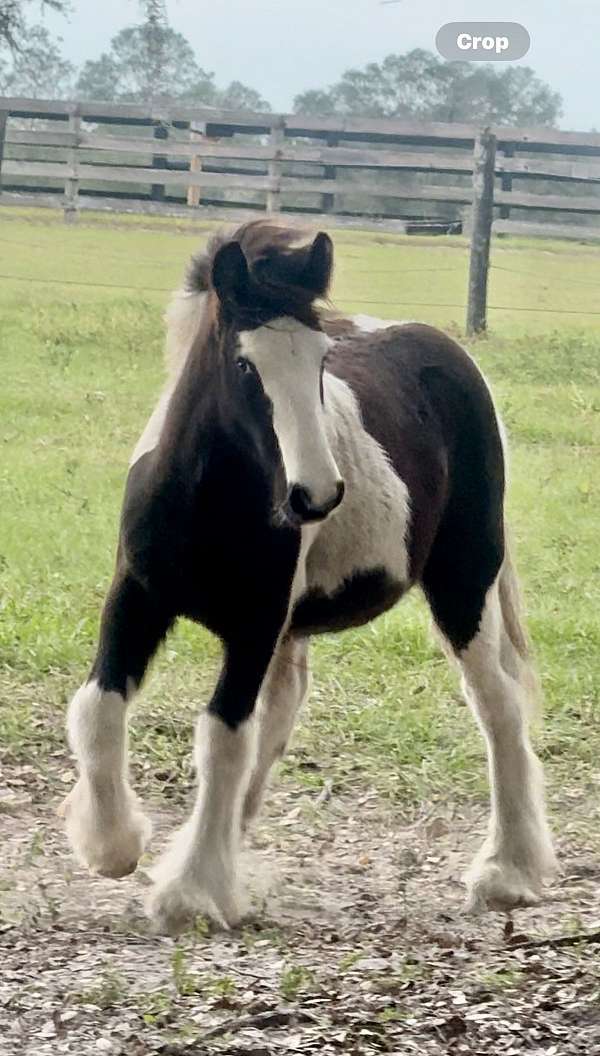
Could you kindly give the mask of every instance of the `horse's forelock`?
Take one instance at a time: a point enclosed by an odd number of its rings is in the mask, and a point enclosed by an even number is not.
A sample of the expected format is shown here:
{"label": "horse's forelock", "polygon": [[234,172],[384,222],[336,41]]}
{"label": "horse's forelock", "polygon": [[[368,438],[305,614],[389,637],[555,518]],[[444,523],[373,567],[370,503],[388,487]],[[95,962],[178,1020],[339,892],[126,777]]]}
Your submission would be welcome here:
{"label": "horse's forelock", "polygon": [[313,305],[318,294],[302,283],[311,246],[310,233],[269,220],[260,219],[248,222],[229,234],[219,234],[212,238],[204,252],[192,258],[187,272],[185,288],[190,292],[212,292],[211,277],[213,262],[218,251],[228,243],[239,242],[249,266],[251,285],[248,303],[240,307],[239,321],[243,326],[281,315],[289,315],[314,328],[319,327],[319,317]]}

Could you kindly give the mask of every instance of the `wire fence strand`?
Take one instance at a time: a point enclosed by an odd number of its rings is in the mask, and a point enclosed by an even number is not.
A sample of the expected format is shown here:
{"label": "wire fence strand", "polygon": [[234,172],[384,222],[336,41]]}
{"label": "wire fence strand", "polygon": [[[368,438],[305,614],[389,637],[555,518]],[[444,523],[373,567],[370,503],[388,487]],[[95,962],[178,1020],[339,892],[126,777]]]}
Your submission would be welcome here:
{"label": "wire fence strand", "polygon": [[[88,288],[135,291],[141,293],[172,293],[172,287],[144,286],[59,278],[46,278],[22,276],[5,273],[0,273],[0,280],[20,282],[28,284],[42,284]],[[362,305],[397,308],[410,307],[466,309],[466,305],[454,302],[397,301],[355,298],[337,299],[338,305]],[[600,316],[600,310],[552,308],[531,306],[499,305],[490,304],[487,308],[492,311],[504,311],[561,315]]]}

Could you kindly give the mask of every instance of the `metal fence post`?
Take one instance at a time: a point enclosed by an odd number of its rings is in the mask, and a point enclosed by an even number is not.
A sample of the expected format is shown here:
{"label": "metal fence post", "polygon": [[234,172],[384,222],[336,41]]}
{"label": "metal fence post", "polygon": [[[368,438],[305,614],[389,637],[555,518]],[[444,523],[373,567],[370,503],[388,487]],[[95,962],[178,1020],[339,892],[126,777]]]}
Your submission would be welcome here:
{"label": "metal fence post", "polygon": [[474,148],[472,222],[466,331],[468,336],[485,331],[487,324],[487,293],[490,247],[493,217],[496,144],[496,136],[487,128],[476,137]]}

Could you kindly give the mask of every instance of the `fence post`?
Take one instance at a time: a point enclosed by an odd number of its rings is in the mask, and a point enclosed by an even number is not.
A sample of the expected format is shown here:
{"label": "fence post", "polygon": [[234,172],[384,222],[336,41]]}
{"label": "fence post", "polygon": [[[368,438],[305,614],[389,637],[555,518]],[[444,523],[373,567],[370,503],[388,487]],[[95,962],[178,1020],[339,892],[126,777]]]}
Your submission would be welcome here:
{"label": "fence post", "polygon": [[[503,173],[501,177],[501,190],[507,192],[512,192],[513,178],[511,173]],[[503,154],[504,158],[514,158],[516,147],[515,143],[505,144]],[[503,203],[500,207],[500,219],[508,219],[510,216],[510,206]]]}
{"label": "fence post", "polygon": [[[169,136],[169,127],[160,120],[154,127],[153,138],[159,140],[167,140]],[[165,186],[163,182],[162,184],[151,184],[151,199],[154,201],[160,201],[164,200],[165,194]],[[157,169],[165,169],[168,167],[167,158],[164,154],[152,155],[152,168]]]}
{"label": "fence post", "polygon": [[8,111],[0,111],[0,195],[2,192],[2,165],[3,159],[7,125],[9,115]]}
{"label": "fence post", "polygon": [[493,217],[496,141],[496,136],[487,128],[476,137],[474,149],[473,166],[473,201],[472,205],[470,261],[466,331],[469,336],[486,330],[487,321],[487,292],[490,246]]}
{"label": "fence post", "polygon": [[268,213],[275,213],[281,211],[281,177],[283,169],[283,164],[280,159],[282,149],[285,139],[285,126],[282,118],[272,127],[269,139],[269,145],[275,149],[275,157],[268,164],[268,176],[277,181],[276,189],[267,191],[267,195],[266,208]]}
{"label": "fence post", "polygon": [[79,203],[79,148],[81,125],[81,117],[77,106],[69,116],[68,128],[73,137],[72,145],[67,149],[67,164],[71,171],[71,175],[65,179],[64,194],[64,223],[75,223],[77,218]]}
{"label": "fence post", "polygon": [[[324,213],[331,212],[335,212],[335,205],[336,201],[335,194],[322,194],[322,210]],[[325,164],[324,169],[324,179],[335,181],[337,177],[337,167]],[[337,147],[339,144],[339,136],[335,134],[329,133],[326,141],[328,147]]]}
{"label": "fence post", "polygon": [[[192,122],[190,126],[190,142],[201,142],[205,139],[206,127],[205,123]],[[187,195],[187,205],[191,207],[197,207],[200,205],[201,193],[201,187],[196,185],[189,185]],[[190,159],[190,173],[196,173],[202,170],[202,155],[192,155]]]}

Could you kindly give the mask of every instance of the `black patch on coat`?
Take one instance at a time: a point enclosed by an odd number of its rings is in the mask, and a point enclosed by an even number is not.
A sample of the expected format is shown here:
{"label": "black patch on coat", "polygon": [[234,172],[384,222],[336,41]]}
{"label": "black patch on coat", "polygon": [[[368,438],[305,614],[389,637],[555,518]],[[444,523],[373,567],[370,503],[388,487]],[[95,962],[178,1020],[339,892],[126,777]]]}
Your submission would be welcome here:
{"label": "black patch on coat", "polygon": [[341,587],[330,596],[320,589],[309,589],[295,605],[291,626],[292,633],[303,636],[343,630],[364,624],[389,609],[397,602],[404,592],[402,585],[393,579],[385,569],[380,568],[364,572],[358,572],[350,578],[345,580]]}
{"label": "black patch on coat", "polygon": [[135,578],[127,572],[125,564],[119,558],[119,567],[104,606],[97,654],[89,679],[96,679],[101,689],[120,693],[125,699],[128,694],[128,684],[131,679],[136,687],[142,682],[148,662],[168,631],[173,621],[173,615],[160,597],[147,591]]}

